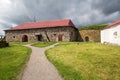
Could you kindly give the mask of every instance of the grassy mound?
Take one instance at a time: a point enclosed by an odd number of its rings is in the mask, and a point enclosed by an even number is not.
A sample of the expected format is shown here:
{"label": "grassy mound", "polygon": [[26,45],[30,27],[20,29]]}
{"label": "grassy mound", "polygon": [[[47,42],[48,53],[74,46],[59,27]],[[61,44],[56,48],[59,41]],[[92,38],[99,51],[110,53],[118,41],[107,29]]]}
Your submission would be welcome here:
{"label": "grassy mound", "polygon": [[86,26],[82,26],[78,29],[81,30],[97,30],[102,29],[108,25],[106,24],[97,24],[95,25]]}

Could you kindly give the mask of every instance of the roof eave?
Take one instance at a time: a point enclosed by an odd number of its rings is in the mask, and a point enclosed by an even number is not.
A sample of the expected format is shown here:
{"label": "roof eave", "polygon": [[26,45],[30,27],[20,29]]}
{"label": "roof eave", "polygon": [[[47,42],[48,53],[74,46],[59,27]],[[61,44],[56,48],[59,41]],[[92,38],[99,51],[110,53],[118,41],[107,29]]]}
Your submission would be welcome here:
{"label": "roof eave", "polygon": [[77,29],[75,26],[71,25],[72,26],[59,26],[49,27],[37,28],[32,28],[20,29],[8,29],[3,31],[13,31],[22,30],[26,30],[35,29],[39,29],[52,28],[56,28],[60,27],[58,28],[63,27],[71,27]]}

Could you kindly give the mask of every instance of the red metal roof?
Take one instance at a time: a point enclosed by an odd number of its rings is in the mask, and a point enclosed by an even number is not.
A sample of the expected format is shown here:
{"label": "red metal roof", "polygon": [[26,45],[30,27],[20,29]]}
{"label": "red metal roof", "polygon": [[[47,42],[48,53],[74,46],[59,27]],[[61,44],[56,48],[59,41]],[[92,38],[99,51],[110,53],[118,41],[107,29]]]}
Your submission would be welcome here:
{"label": "red metal roof", "polygon": [[4,31],[11,30],[18,30],[31,29],[44,28],[58,27],[66,27],[70,26],[75,28],[75,27],[71,20],[69,19],[65,19],[67,20],[54,20],[48,21],[34,22],[30,22],[24,23],[12,28],[6,30]]}
{"label": "red metal roof", "polygon": [[120,20],[119,20],[115,22],[114,22],[103,29],[107,29],[110,28],[115,27],[115,26],[120,24]]}

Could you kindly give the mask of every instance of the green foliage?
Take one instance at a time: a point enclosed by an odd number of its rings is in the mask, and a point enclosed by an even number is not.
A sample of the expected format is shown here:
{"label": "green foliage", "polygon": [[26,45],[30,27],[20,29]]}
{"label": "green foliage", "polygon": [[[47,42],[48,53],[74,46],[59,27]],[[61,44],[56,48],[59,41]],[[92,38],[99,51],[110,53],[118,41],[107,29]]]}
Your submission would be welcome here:
{"label": "green foliage", "polygon": [[39,47],[46,47],[56,43],[57,42],[40,42],[32,44],[32,46]]}
{"label": "green foliage", "polygon": [[26,62],[28,59],[31,52],[31,49],[25,47],[20,45],[21,44],[10,43],[10,46],[5,48],[0,48],[0,80],[16,80],[17,75],[20,73],[21,69],[23,69],[24,65],[25,67]]}
{"label": "green foliage", "polygon": [[48,58],[56,67],[61,75],[64,79],[65,80],[120,80],[120,48],[117,46],[113,46],[103,45],[99,43],[92,43],[94,42],[89,43],[85,43],[69,42],[65,42],[61,43],[55,47],[50,49],[46,51],[46,54]]}
{"label": "green foliage", "polygon": [[78,29],[81,30],[90,30],[88,29],[93,30],[97,30],[102,29],[108,25],[106,24],[98,24],[94,25],[86,26],[82,26]]}

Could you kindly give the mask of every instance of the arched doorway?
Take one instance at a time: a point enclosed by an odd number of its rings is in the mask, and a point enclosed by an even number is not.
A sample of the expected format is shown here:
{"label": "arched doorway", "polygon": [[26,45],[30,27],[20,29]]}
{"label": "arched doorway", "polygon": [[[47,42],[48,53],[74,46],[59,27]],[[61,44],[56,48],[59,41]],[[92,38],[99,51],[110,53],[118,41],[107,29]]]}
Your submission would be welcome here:
{"label": "arched doorway", "polygon": [[22,42],[28,42],[28,36],[27,35],[23,35],[22,40]]}
{"label": "arched doorway", "polygon": [[87,35],[85,38],[86,43],[87,42],[89,41],[89,37]]}
{"label": "arched doorway", "polygon": [[63,35],[59,35],[58,37],[58,41],[62,41],[63,39],[62,40]]}

